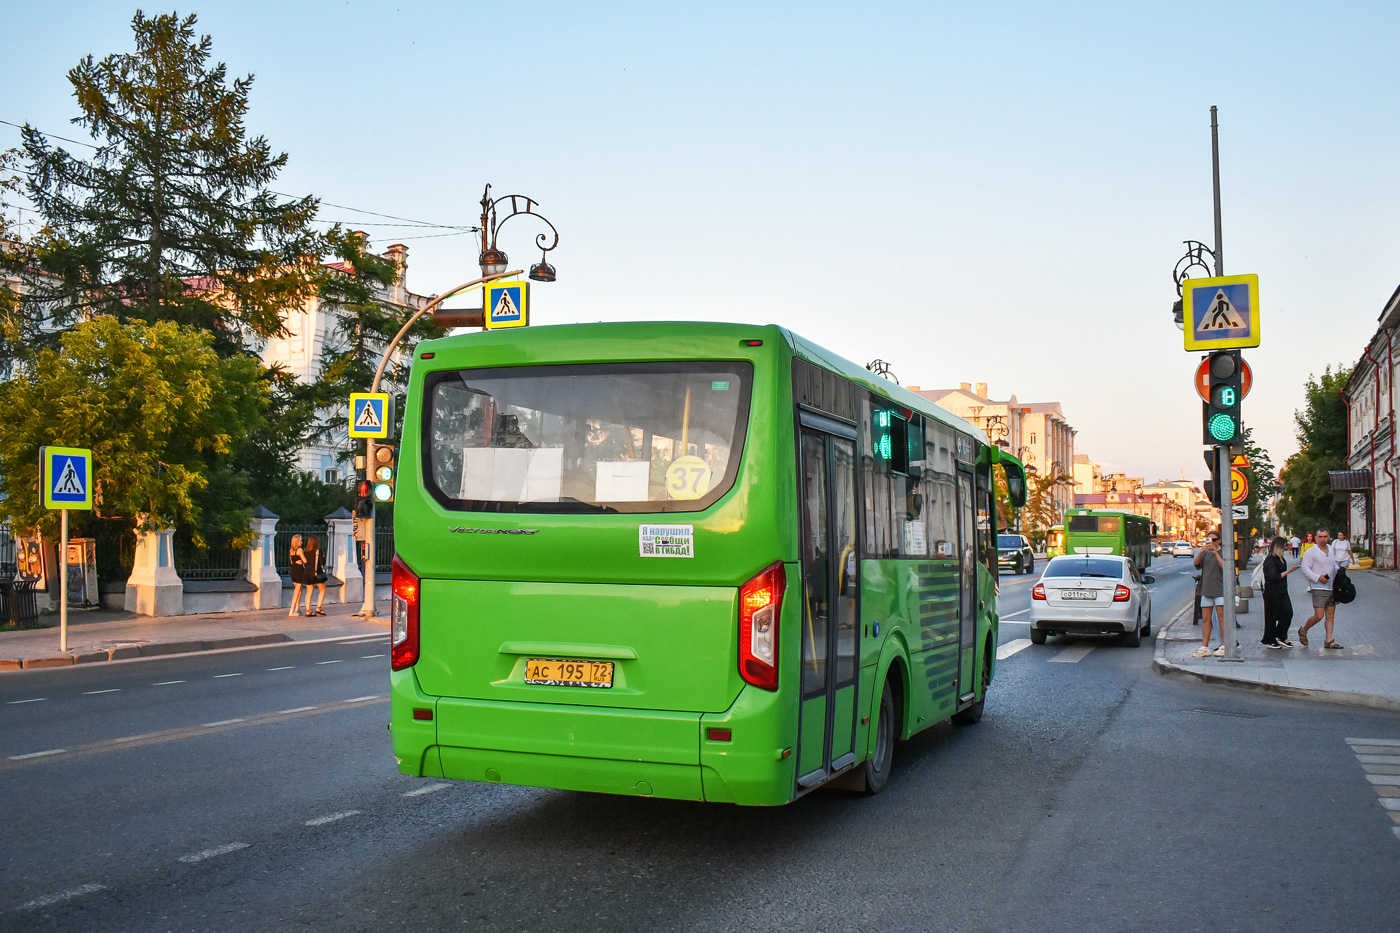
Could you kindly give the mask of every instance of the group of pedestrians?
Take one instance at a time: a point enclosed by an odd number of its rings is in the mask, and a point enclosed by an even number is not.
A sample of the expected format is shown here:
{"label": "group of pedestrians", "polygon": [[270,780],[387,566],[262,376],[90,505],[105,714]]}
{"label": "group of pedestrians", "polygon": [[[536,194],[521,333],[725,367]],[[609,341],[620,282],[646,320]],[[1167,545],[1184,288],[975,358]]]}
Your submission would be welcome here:
{"label": "group of pedestrians", "polygon": [[[308,536],[304,544],[300,534],[292,536],[290,547],[291,577],[293,583],[293,597],[288,616],[297,616],[304,589],[306,606],[305,617],[326,615],[322,608],[326,593],[327,574],[325,570],[323,553],[315,536]],[[318,598],[314,610],[312,606],[312,587],[318,589]]]}
{"label": "group of pedestrians", "polygon": [[[1306,579],[1313,612],[1298,630],[1298,639],[1302,646],[1309,647],[1308,630],[1323,621],[1326,636],[1323,648],[1337,650],[1344,648],[1334,639],[1335,589],[1338,569],[1348,567],[1354,561],[1350,546],[1343,532],[1334,544],[1327,528],[1319,528],[1302,542],[1295,534],[1290,540],[1279,536],[1273,538],[1262,566],[1264,627],[1262,641],[1266,648],[1279,650],[1296,647],[1288,637],[1294,611],[1287,587],[1287,577],[1300,569]],[[1223,559],[1220,554],[1220,534],[1212,531],[1193,562],[1201,571],[1202,645],[1192,657],[1223,656],[1226,633],[1223,622],[1224,593],[1223,580]],[[1212,616],[1220,629],[1220,646],[1211,651]],[[1301,559],[1296,567],[1288,567],[1287,556],[1291,550],[1296,556],[1301,549]]]}

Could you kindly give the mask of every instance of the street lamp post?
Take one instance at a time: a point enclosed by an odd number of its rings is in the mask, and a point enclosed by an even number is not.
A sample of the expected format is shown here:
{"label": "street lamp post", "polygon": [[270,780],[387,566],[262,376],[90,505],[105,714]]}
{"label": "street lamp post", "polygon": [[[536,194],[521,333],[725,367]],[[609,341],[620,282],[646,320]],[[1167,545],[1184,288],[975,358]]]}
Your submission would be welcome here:
{"label": "street lamp post", "polygon": [[[507,271],[510,258],[498,246],[497,239],[500,228],[515,216],[530,215],[549,227],[549,232],[538,233],[535,244],[541,251],[541,260],[529,268],[528,279],[538,282],[555,282],[556,270],[548,261],[548,253],[558,246],[559,236],[554,224],[536,210],[538,202],[522,195],[507,195],[491,198],[491,184],[486,184],[480,204],[482,209],[480,230],[482,245],[478,260],[482,275],[433,299],[409,318],[386,348],[376,370],[370,391],[377,393],[384,370],[403,337],[422,316],[432,312],[434,322],[440,326],[484,326],[487,308],[483,307],[480,313],[441,310],[441,305],[445,300],[497,280],[521,274],[519,269]],[[368,618],[374,615],[376,545],[374,503],[371,499],[371,514],[365,521],[365,591],[363,605],[358,615]],[[376,442],[374,438],[366,438],[365,468],[373,469]]]}

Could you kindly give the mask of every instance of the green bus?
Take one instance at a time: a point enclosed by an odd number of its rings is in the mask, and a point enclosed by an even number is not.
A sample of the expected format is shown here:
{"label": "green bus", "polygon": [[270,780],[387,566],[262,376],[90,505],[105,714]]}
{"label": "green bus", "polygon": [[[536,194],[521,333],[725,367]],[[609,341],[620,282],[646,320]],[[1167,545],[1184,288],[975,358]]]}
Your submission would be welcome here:
{"label": "green bus", "polygon": [[1152,541],[1156,534],[1156,526],[1147,517],[1130,512],[1113,510],[1068,509],[1065,516],[1064,548],[1066,554],[1116,554],[1132,558],[1139,569],[1145,569],[1150,565],[1152,556]]}
{"label": "green bus", "polygon": [[1061,523],[1050,527],[1047,533],[1045,546],[1047,558],[1064,555],[1065,551],[1064,539],[1065,535],[1065,528]]}
{"label": "green bus", "polygon": [[1013,500],[1024,503],[1025,471],[971,424],[780,327],[701,323],[609,323],[525,328],[469,334],[418,344],[408,386],[396,497],[391,619],[391,732],[398,768],[407,775],[751,805],[782,805],[830,781],[874,794],[888,779],[894,743],[946,719],[976,723],[995,672],[998,625],[996,532],[991,496],[993,463],[1005,470]]}

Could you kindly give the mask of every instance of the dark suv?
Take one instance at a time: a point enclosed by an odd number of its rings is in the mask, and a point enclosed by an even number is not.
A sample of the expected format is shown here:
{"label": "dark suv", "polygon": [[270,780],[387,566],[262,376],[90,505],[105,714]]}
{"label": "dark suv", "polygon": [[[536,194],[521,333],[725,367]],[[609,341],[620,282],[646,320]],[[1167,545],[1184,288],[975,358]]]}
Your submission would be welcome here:
{"label": "dark suv", "polygon": [[1019,534],[1000,534],[997,539],[998,545],[998,565],[1001,570],[1011,570],[1016,574],[1033,572],[1034,556],[1032,548],[1027,538]]}

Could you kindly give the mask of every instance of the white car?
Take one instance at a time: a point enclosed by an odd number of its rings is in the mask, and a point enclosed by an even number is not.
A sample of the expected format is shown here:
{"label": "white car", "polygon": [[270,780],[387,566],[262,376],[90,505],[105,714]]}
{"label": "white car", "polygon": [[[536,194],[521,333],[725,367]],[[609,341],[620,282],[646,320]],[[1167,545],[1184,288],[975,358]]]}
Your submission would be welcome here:
{"label": "white car", "polygon": [[1051,559],[1040,579],[1033,587],[1030,614],[1030,638],[1033,644],[1043,644],[1050,634],[1121,634],[1125,645],[1136,648],[1144,635],[1151,635],[1151,595],[1146,586],[1156,581],[1151,575],[1142,573],[1131,559],[1122,555],[1061,555]]}
{"label": "white car", "polygon": [[1173,557],[1194,557],[1194,549],[1188,541],[1180,540],[1174,543],[1171,548],[1171,553]]}

